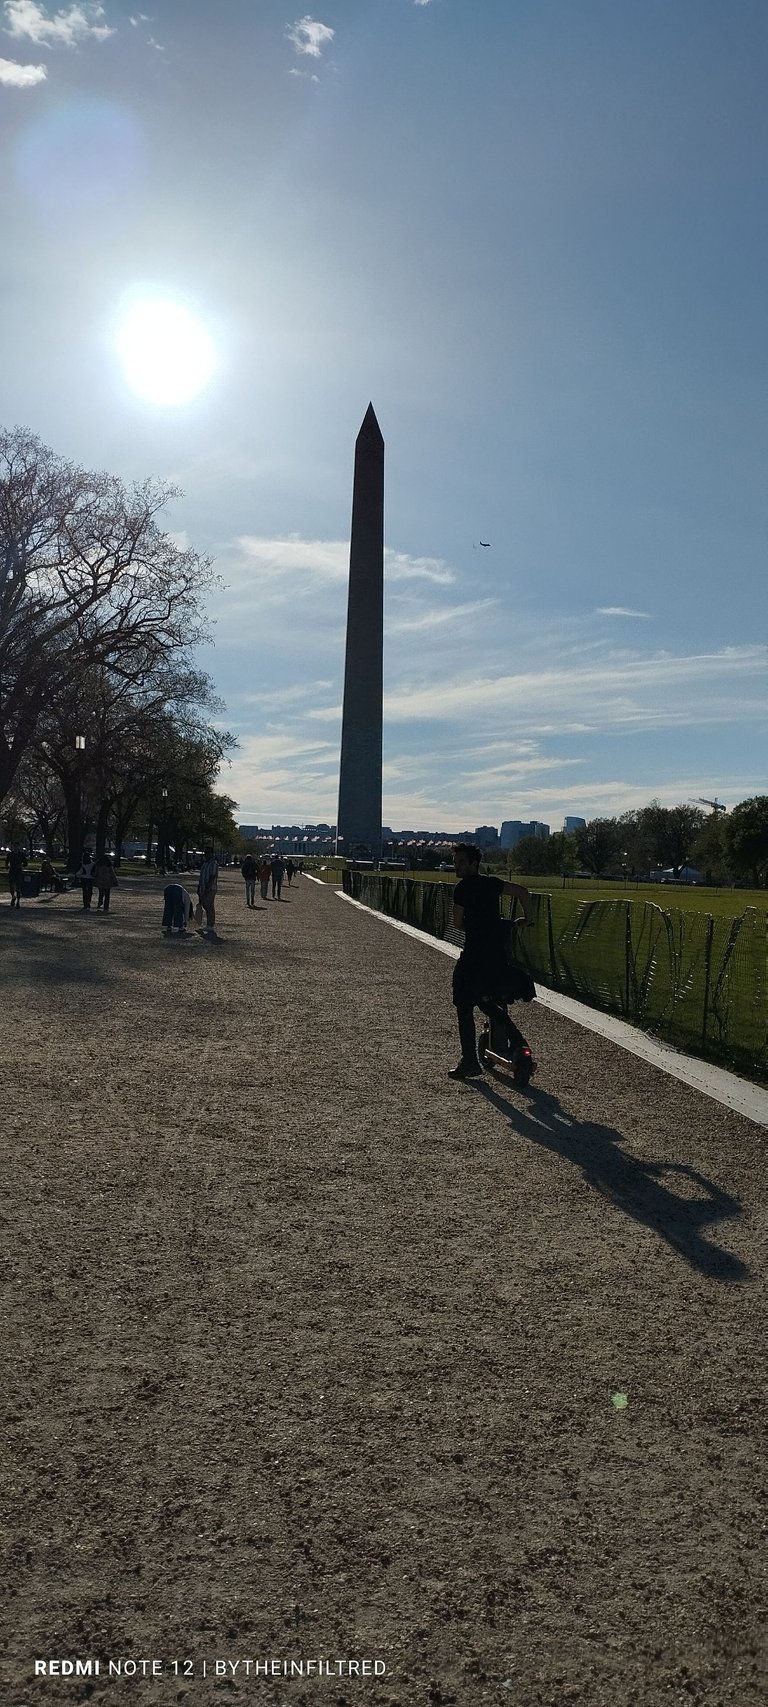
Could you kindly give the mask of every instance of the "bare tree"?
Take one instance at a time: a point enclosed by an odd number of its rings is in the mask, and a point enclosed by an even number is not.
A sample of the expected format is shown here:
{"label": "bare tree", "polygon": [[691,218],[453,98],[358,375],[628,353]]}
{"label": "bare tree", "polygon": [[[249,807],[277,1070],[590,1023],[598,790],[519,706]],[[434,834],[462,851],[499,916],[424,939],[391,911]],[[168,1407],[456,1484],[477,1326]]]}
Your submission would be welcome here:
{"label": "bare tree", "polygon": [[39,833],[48,855],[52,856],[63,835],[66,821],[66,805],[60,782],[43,756],[33,747],[26,749],[4,804],[6,809],[11,802],[20,803],[30,822]]}
{"label": "bare tree", "polygon": [[33,751],[58,778],[66,806],[69,866],[76,869],[86,832],[93,828],[97,853],[103,850],[111,824],[118,848],[140,803],[163,785],[167,788],[184,764],[180,754],[185,744],[206,742],[212,754],[213,775],[233,737],[210,732],[205,715],[222,710],[209,678],[182,659],[159,659],[148,652],[143,659],[143,674],[132,679],[105,662],[86,663],[40,714]]}
{"label": "bare tree", "polygon": [[190,550],[180,550],[158,524],[158,514],[179,492],[166,482],[148,479],[128,489],[114,476],[86,471],[56,455],[27,429],[0,432],[0,802],[5,797],[46,705],[60,698],[87,663],[104,664],[127,682],[140,682],[150,661],[158,662],[204,638],[198,598],[212,582],[211,561]]}

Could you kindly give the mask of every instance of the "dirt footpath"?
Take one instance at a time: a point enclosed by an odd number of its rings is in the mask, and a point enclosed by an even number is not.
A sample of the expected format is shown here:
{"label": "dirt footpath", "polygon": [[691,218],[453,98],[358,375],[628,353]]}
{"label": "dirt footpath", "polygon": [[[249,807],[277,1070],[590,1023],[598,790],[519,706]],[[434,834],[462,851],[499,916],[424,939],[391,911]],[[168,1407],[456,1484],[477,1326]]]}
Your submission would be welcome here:
{"label": "dirt footpath", "polygon": [[[457,1058],[448,959],[306,880],[249,913],[235,872],[221,884],[218,941],[162,938],[160,882],[125,881],[108,917],[83,913],[76,894],[0,910],[5,1364],[8,1402],[3,1466],[6,1548],[1,1707],[92,1701],[100,1707],[247,1702],[257,1707],[471,1707],[484,1702],[519,1707],[758,1707],[766,1692],[764,1422],[766,1133],[609,1044],[533,1006],[524,1019],[541,1068],[529,1091],[493,1077],[465,1086],[445,1077]],[[80,1663],[80,1673],[34,1676],[36,1661]]]}

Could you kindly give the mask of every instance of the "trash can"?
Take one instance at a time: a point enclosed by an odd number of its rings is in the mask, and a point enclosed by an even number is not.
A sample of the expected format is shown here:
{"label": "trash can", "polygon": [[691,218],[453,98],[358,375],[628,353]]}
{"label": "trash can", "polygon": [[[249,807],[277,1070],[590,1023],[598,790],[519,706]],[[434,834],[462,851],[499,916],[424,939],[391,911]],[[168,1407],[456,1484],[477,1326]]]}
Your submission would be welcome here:
{"label": "trash can", "polygon": [[22,871],[21,876],[21,896],[25,899],[35,898],[39,896],[40,888],[40,873]]}

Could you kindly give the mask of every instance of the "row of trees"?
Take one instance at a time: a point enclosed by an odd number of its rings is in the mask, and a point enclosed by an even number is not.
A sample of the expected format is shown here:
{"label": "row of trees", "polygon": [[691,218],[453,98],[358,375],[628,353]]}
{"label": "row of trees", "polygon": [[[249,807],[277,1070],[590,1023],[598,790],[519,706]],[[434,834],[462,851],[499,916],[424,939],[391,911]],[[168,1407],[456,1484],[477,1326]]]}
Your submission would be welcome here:
{"label": "row of trees", "polygon": [[150,842],[154,828],[162,856],[167,843],[178,849],[208,837],[228,840],[235,832],[232,801],[214,789],[219,767],[235,741],[209,721],[222,710],[209,678],[193,666],[193,650],[206,637],[200,601],[214,582],[210,560],[178,545],[159,525],[160,512],[179,492],[167,483],[149,479],[128,489],[116,477],[87,471],[54,454],[26,429],[0,432],[0,825],[5,839],[40,837],[49,852],[65,842],[71,869],[78,862],[86,835],[101,852],[109,838],[118,846],[140,826]]}
{"label": "row of trees", "polygon": [[529,837],[522,840],[509,853],[510,866],[521,875],[569,873],[582,869],[596,876],[638,876],[656,869],[670,870],[675,878],[687,864],[699,868],[706,882],[715,885],[745,878],[758,887],[768,883],[768,796],[756,796],[735,806],[731,811],[706,814],[699,808],[685,803],[666,808],[656,801],[619,817],[597,818],[570,834],[557,833],[545,840]]}

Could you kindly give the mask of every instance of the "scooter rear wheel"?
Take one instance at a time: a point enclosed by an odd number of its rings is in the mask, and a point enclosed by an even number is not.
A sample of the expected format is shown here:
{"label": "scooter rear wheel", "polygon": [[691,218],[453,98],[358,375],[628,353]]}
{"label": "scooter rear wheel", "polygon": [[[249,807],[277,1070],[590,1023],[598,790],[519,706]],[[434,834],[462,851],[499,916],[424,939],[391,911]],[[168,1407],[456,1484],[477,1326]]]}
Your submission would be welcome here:
{"label": "scooter rear wheel", "polygon": [[528,1048],[517,1048],[514,1053],[512,1058],[513,1076],[514,1082],[522,1087],[527,1086],[536,1067],[536,1063],[533,1058],[532,1053]]}

